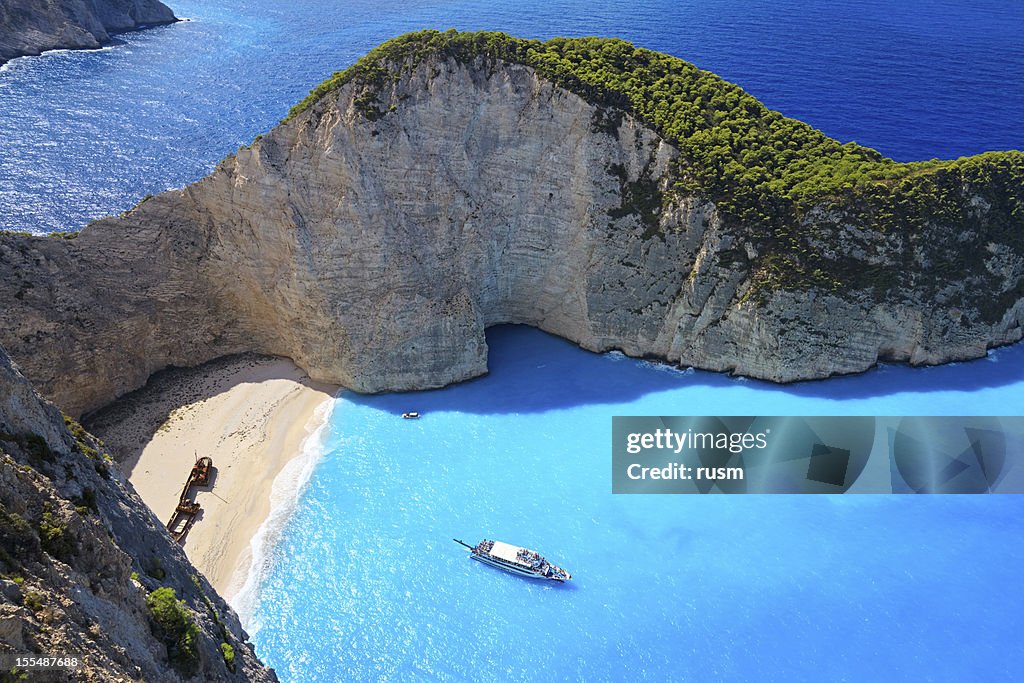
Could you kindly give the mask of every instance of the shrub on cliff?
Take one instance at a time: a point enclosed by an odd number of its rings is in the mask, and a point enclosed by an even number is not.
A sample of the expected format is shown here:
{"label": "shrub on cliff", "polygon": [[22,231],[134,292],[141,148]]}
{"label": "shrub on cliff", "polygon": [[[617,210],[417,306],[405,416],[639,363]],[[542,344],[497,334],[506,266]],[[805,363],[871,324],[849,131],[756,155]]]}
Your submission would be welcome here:
{"label": "shrub on cliff", "polygon": [[38,552],[39,540],[29,523],[18,513],[9,512],[4,505],[0,502],[0,569],[10,571],[19,568],[21,560]]}
{"label": "shrub on cliff", "polygon": [[221,652],[228,670],[235,671],[235,655],[234,648],[229,644],[225,642],[220,644]]}
{"label": "shrub on cliff", "polygon": [[43,549],[54,558],[67,562],[74,553],[74,545],[67,531],[67,526],[58,515],[51,510],[45,510],[39,525],[39,536]]}
{"label": "shrub on cliff", "polygon": [[155,590],[148,596],[146,601],[154,620],[159,627],[168,646],[168,655],[170,660],[179,671],[187,674],[195,671],[198,664],[197,640],[199,635],[199,629],[184,602],[178,599],[173,588],[162,587]]}

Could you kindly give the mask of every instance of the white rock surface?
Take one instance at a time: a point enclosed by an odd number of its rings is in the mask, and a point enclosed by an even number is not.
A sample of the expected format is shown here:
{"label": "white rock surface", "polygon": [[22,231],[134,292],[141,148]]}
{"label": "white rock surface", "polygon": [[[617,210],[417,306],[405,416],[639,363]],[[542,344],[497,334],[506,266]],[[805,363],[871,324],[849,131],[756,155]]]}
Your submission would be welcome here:
{"label": "white rock surface", "polygon": [[[627,115],[613,136],[596,124],[603,112],[520,65],[427,60],[379,94],[376,117],[357,104],[364,88],[352,82],[218,166],[209,177],[185,189],[149,199],[124,216],[96,221],[74,239],[0,238],[0,295],[12,304],[0,312],[0,339],[45,395],[73,414],[91,410],[144,383],[152,372],[167,365],[193,365],[227,353],[251,351],[291,357],[315,378],[369,392],[437,387],[486,372],[485,328],[502,322],[534,325],[596,351],[610,350],[781,382],[867,370],[881,358],[928,364],[980,356],[988,347],[1020,340],[1024,304],[1019,300],[988,322],[911,290],[880,299],[868,292],[789,291],[772,294],[761,304],[746,300],[754,242],[724,227],[713,204],[698,197],[676,197],[662,207],[655,230],[634,213],[612,218],[629,183],[657,183],[666,190],[677,150]],[[832,223],[841,247],[853,255],[872,239],[881,253],[895,253],[895,237],[862,236],[824,214],[807,218]],[[993,249],[992,266],[1011,288],[1024,276],[1024,259]]]}

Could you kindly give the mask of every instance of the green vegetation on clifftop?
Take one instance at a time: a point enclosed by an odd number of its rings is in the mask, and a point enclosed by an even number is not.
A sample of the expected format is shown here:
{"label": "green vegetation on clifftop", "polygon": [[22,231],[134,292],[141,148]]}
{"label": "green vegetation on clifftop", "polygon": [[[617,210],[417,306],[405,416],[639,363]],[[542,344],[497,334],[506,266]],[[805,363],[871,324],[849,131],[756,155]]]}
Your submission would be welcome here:
{"label": "green vegetation on clifftop", "polygon": [[[676,57],[643,49],[616,38],[557,38],[545,42],[515,38],[501,33],[469,33],[425,31],[393,38],[315,88],[287,117],[295,118],[333,90],[351,82],[364,86],[356,101],[369,120],[376,120],[395,110],[379,111],[377,94],[430,57],[493,66],[498,60],[527,66],[607,112],[629,112],[679,148],[680,156],[670,192],[702,196],[713,201],[728,225],[740,227],[760,255],[752,265],[753,285],[750,294],[773,288],[895,286],[899,274],[873,274],[870,281],[827,252],[814,237],[810,210],[830,212],[830,223],[842,222],[882,234],[898,231],[920,232],[927,226],[955,226],[958,231],[972,231],[983,218],[987,230],[995,229],[1001,238],[1020,245],[1024,220],[1024,152],[993,152],[957,160],[898,163],[856,143],[840,143],[808,125],[773,111],[737,86]],[[603,116],[599,128],[614,135],[622,116]],[[982,218],[976,208],[985,205]]]}

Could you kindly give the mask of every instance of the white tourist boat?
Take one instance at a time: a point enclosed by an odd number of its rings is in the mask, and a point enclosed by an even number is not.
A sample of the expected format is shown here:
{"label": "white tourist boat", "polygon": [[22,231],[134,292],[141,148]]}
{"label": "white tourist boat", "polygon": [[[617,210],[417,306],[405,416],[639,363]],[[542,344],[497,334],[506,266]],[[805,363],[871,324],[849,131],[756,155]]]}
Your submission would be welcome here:
{"label": "white tourist boat", "polygon": [[471,546],[458,539],[452,539],[472,551],[469,556],[473,559],[509,572],[532,578],[543,579],[564,582],[572,578],[569,572],[549,562],[535,551],[505,543],[500,541],[484,540],[475,546]]}

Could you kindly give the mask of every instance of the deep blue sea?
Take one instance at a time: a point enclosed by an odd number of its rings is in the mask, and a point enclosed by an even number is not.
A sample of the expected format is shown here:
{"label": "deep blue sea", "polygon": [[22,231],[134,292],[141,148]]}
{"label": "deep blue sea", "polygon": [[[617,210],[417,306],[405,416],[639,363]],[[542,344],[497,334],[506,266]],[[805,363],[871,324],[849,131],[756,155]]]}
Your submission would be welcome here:
{"label": "deep blue sea", "polygon": [[391,36],[418,29],[501,30],[525,37],[547,38],[557,35],[611,35],[681,57],[737,83],[775,109],[808,122],[843,141],[856,140],[899,160],[957,157],[995,149],[1024,149],[1024,3],[999,0],[843,0],[828,3],[793,0],[651,0],[635,2],[442,0],[168,0],[178,15],[193,21],[122,36],[123,44],[98,52],[61,52],[9,63],[0,74],[0,229],[45,231],[78,229],[90,220],[129,209],[146,194],[179,187],[208,173],[221,158],[270,128],[316,84]]}
{"label": "deep blue sea", "polygon": [[[344,393],[281,483],[279,512],[258,538],[262,569],[238,601],[259,653],[288,682],[360,680],[696,680],[1019,680],[1024,661],[1019,635],[1024,629],[1024,501],[1018,496],[613,496],[610,492],[610,416],[618,414],[1019,414],[1024,396],[1024,346],[1002,349],[979,361],[923,370],[889,366],[855,377],[782,387],[587,353],[534,330],[501,327],[489,333],[491,375],[443,391],[372,397]],[[901,161],[1024,147],[1024,3],[999,1],[811,2],[718,0],[599,3],[562,0],[539,2],[169,0],[189,22],[127,35],[110,49],[15,60],[0,70],[0,228],[45,232],[78,228],[94,218],[127,209],[147,193],[183,185],[206,174],[220,158],[273,126],[313,85],[391,35],[422,28],[498,29],[525,36],[614,35],[682,57],[738,83],[771,106],[844,140],[855,139]],[[452,536],[474,543],[487,536],[535,547],[576,575],[566,586],[540,585],[470,562]],[[420,421],[403,421],[395,415],[411,408],[425,413]]]}

